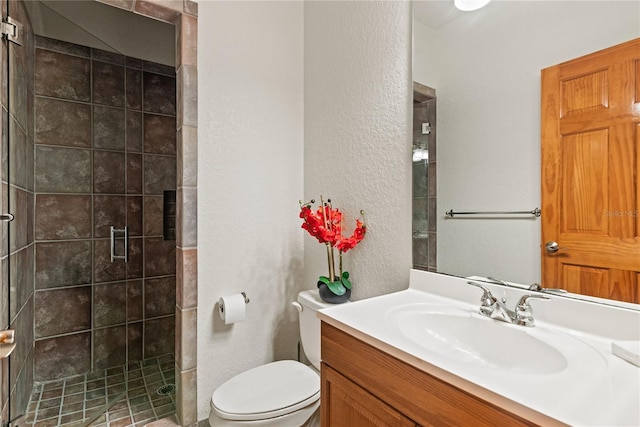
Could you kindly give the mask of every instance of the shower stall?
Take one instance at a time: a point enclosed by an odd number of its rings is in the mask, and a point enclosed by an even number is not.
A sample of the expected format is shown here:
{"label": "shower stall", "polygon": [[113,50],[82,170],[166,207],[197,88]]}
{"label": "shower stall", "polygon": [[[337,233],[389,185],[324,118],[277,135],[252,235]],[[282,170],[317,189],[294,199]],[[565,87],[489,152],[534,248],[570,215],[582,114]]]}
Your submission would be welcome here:
{"label": "shower stall", "polygon": [[436,220],[437,216],[436,155],[436,95],[435,90],[419,83],[413,82],[413,129],[412,144],[413,164],[412,168],[413,198],[412,238],[413,268],[431,271],[437,271],[437,233]]}
{"label": "shower stall", "polygon": [[[185,373],[181,327],[185,303],[176,274],[185,277],[183,258],[184,245],[185,185],[184,162],[184,100],[176,96],[181,77],[175,66],[125,54],[102,40],[86,44],[44,36],[37,28],[46,28],[49,15],[62,22],[68,19],[42,2],[2,1],[3,28],[2,61],[2,183],[0,190],[2,213],[11,213],[13,220],[2,221],[2,306],[1,330],[15,330],[15,345],[9,358],[2,359],[0,399],[3,424],[20,420],[19,425],[140,425],[178,413],[181,423],[194,416],[177,387]],[[148,19],[93,1],[83,1],[94,6],[141,19]],[[167,9],[150,7],[151,12],[167,17]],[[183,29],[181,14],[174,11],[179,32]],[[174,25],[155,23],[169,26],[173,38]]]}

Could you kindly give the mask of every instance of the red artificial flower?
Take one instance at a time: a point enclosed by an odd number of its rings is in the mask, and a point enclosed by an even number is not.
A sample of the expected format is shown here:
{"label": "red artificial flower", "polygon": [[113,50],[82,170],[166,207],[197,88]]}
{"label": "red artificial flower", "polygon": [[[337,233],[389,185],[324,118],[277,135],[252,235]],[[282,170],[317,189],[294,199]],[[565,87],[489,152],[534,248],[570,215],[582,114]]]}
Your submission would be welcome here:
{"label": "red artificial flower", "polygon": [[341,238],[335,245],[335,247],[344,253],[353,248],[364,238],[366,231],[366,227],[360,220],[356,220],[356,227],[352,235],[348,238]]}

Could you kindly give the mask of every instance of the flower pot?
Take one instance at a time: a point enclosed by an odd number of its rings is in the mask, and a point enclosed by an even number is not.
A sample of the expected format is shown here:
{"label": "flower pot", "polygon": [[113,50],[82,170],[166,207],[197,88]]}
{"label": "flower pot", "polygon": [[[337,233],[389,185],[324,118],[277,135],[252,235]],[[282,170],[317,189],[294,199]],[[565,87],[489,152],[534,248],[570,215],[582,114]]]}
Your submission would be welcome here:
{"label": "flower pot", "polygon": [[326,284],[319,282],[318,287],[319,294],[322,300],[328,303],[335,304],[340,304],[348,301],[350,297],[351,293],[351,289],[347,289],[343,295],[337,295],[332,292],[331,291]]}

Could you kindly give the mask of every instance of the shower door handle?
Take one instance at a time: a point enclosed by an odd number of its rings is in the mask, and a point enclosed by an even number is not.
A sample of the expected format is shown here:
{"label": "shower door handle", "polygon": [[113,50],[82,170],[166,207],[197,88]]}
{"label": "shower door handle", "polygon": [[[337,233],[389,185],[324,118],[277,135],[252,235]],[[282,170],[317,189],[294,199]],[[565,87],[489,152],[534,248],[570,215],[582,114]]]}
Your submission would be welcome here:
{"label": "shower door handle", "polygon": [[[128,227],[126,226],[122,229],[117,229],[112,226],[110,228],[110,249],[111,253],[110,254],[112,263],[116,260],[120,259],[127,263],[128,261],[128,248],[129,244]],[[123,255],[116,255],[116,239],[117,235],[123,237],[124,242],[123,249]]]}

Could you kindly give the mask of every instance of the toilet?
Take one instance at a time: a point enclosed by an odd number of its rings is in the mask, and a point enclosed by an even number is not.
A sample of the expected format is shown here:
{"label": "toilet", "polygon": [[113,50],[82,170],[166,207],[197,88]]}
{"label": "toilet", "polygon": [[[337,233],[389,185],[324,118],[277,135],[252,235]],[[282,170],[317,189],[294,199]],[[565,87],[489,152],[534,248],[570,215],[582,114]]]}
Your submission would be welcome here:
{"label": "toilet", "polygon": [[316,289],[299,292],[297,300],[293,304],[299,312],[300,335],[304,352],[312,365],[308,366],[293,360],[285,360],[269,363],[243,372],[228,380],[217,388],[212,395],[209,422],[212,427],[238,427],[242,426],[253,427],[314,427],[319,426],[320,386],[320,321],[316,316],[316,312],[331,305],[321,300]]}

